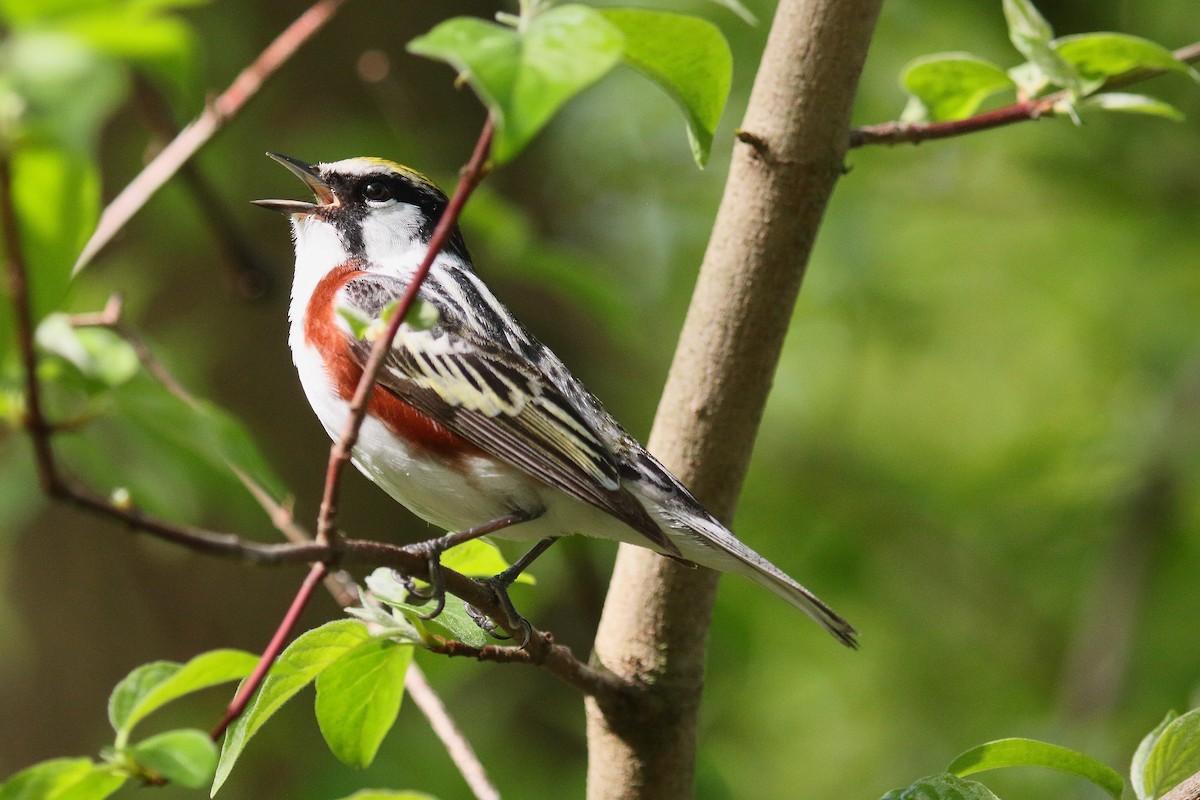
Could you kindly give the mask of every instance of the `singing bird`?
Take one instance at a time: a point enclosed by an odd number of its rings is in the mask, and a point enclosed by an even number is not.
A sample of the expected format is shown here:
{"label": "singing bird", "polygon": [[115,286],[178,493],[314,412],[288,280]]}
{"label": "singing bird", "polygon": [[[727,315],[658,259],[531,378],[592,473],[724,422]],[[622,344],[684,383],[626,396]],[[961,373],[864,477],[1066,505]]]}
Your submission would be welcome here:
{"label": "singing bird", "polygon": [[[594,395],[494,295],[476,273],[460,230],[455,229],[420,287],[418,301],[435,311],[431,325],[402,325],[378,377],[352,458],[358,469],[416,515],[453,535],[434,540],[427,549],[432,569],[445,547],[485,533],[516,540],[538,540],[533,549],[490,583],[514,619],[506,590],[518,573],[560,536],[579,534],[640,545],[676,560],[748,577],[813,618],[841,642],[855,647],[855,629],[812,593],[738,539],[697,501],[690,491],[608,414]],[[301,179],[315,194],[315,202],[260,200],[255,203],[289,216],[297,255],[290,307],[290,346],[304,392],[328,434],[338,438],[372,344],[355,322],[377,320],[404,294],[448,204],[446,195],[422,174],[385,159],[360,157],[313,165],[282,155],[268,154]]]}

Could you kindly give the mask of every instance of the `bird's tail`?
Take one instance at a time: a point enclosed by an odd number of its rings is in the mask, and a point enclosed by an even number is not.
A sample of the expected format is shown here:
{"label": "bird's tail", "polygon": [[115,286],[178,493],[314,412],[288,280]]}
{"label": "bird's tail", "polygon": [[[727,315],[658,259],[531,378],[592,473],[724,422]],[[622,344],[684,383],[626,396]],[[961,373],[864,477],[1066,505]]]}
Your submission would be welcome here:
{"label": "bird's tail", "polygon": [[811,617],[841,642],[851,648],[857,648],[857,630],[810,591],[743,543],[721,524],[707,515],[683,514],[676,515],[667,510],[668,521],[676,535],[672,537],[679,546],[685,558],[720,571],[740,574],[759,584]]}

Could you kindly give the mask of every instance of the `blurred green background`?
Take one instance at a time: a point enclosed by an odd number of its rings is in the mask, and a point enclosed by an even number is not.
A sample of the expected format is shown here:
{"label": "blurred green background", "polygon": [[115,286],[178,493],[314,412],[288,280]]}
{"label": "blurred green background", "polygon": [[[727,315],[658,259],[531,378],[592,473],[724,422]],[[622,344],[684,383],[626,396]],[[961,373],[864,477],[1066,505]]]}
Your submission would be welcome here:
{"label": "blurred green background", "polygon": [[[1188,113],[1183,125],[1138,116],[1089,116],[1081,129],[1056,119],[923,146],[853,150],[818,241],[734,527],[743,539],[817,592],[862,630],[863,650],[849,653],[767,593],[735,578],[723,580],[711,640],[697,791],[701,798],[879,797],[987,739],[1028,735],[1090,752],[1124,773],[1136,742],[1169,710],[1200,703],[1200,640],[1195,582],[1200,558],[1200,91],[1174,76],[1146,86]],[[298,520],[312,525],[328,444],[300,393],[285,341],[291,250],[285,221],[247,205],[253,197],[299,197],[297,182],[261,154],[270,149],[313,161],[371,154],[402,161],[449,185],[477,135],[483,113],[446,67],[406,55],[403,44],[450,14],[492,15],[494,3],[352,1],[194,162],[211,198],[174,180],[74,285],[71,308],[96,310],[115,289],[126,295],[126,313],[185,384],[240,417],[295,496]],[[692,166],[680,115],[662,93],[625,70],[573,101],[526,154],[490,179],[464,224],[480,273],[639,438],[647,435],[774,6],[752,0],[757,28],[709,2],[670,4],[717,21],[735,49],[734,91],[707,170]],[[0,775],[52,756],[90,754],[109,739],[104,706],[109,689],[136,664],[229,646],[260,650],[302,576],[294,570],[257,571],[181,552],[38,498],[25,439],[8,431],[0,435]],[[503,793],[509,797],[582,797],[586,753],[580,697],[537,670],[418,657]],[[337,763],[321,743],[307,699],[285,708],[249,748],[222,797],[334,798],[364,786],[410,787],[452,799],[468,793],[416,708],[407,702],[375,765],[361,774]],[[863,78],[856,122],[893,120],[904,104],[895,76],[910,57],[964,49],[1013,66],[999,2],[889,0]],[[272,539],[270,524],[225,478],[153,454],[153,442],[124,442],[118,470],[95,468],[118,444],[83,432],[62,442],[71,459],[100,483],[152,483],[178,518]],[[196,70],[169,99],[177,124],[194,116],[306,4],[258,2],[200,4],[182,14],[195,31]],[[586,656],[615,549],[600,542],[568,541],[537,563],[538,586],[515,591],[519,607]],[[1060,34],[1114,28],[1178,47],[1200,38],[1195,0],[1044,0],[1039,5]],[[153,143],[144,93],[119,108],[100,141],[106,199],[137,173]],[[356,535],[421,539],[430,533],[356,473],[347,481],[342,523]],[[1006,797],[1101,797],[1099,789],[1031,770],[984,779]],[[168,722],[210,727],[227,697],[222,689],[166,714]],[[251,260],[232,258],[203,212],[207,206],[248,246]],[[322,596],[305,617],[313,626],[340,613]],[[156,799],[197,795],[156,788]]]}

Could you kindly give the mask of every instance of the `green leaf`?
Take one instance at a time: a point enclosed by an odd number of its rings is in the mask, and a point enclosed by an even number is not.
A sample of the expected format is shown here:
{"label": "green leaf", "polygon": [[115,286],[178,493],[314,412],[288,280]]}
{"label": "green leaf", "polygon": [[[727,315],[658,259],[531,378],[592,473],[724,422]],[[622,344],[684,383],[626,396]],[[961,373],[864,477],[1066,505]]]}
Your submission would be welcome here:
{"label": "green leaf", "polygon": [[358,308],[345,304],[339,304],[336,308],[336,312],[349,326],[354,337],[359,340],[363,340],[366,336],[372,322],[373,321],[361,313]]}
{"label": "green leaf", "polygon": [[1039,68],[1050,81],[1056,85],[1075,91],[1079,88],[1080,78],[1074,67],[1052,48],[1053,31],[1050,25],[1029,0],[1003,0],[1003,7],[1008,26],[1010,40],[1019,52]]}
{"label": "green leaf", "polygon": [[0,787],[0,800],[102,800],[118,790],[127,779],[110,764],[97,764],[86,758],[61,758],[39,763],[15,774]]}
{"label": "green leaf", "polygon": [[199,85],[196,70],[198,46],[191,28],[183,19],[163,14],[151,3],[124,3],[87,13],[76,14],[61,24],[58,28],[75,36],[96,51],[136,66],[157,80],[178,103],[194,94]]}
{"label": "green leaf", "polygon": [[98,173],[90,159],[61,148],[27,145],[17,149],[13,157],[13,200],[19,223],[19,232],[30,283],[32,308],[35,322],[60,307],[65,297],[73,262],[94,227],[99,213],[100,191]]}
{"label": "green leaf", "polygon": [[413,657],[413,647],[384,639],[375,639],[361,643],[328,666],[317,678],[315,710],[319,727],[330,749],[339,760],[348,765],[363,768],[371,764],[384,737],[396,720],[403,696],[405,675]]}
{"label": "green leaf", "polygon": [[246,677],[255,667],[259,657],[245,651],[222,649],[198,655],[182,665],[163,661],[147,664],[135,670],[118,685],[110,697],[109,706],[109,719],[118,735],[118,746],[122,746],[136,724],[158,708],[184,695],[227,682]]}
{"label": "green leaf", "polygon": [[1162,70],[1185,74],[1200,81],[1200,72],[1189,65],[1176,59],[1170,50],[1155,42],[1135,36],[1116,33],[1088,33],[1063,37],[1052,42],[1052,46],[1060,56],[1070,63],[1084,79],[1101,83],[1109,78],[1139,69]]}
{"label": "green leaf", "polygon": [[228,729],[213,781],[212,794],[216,793],[224,782],[248,742],[261,727],[280,707],[311,682],[329,665],[370,637],[365,624],[349,619],[330,622],[303,634],[284,650],[256,695],[242,715]]}
{"label": "green leaf", "polygon": [[679,105],[685,116],[694,159],[701,168],[707,163],[714,133],[726,103],[732,79],[732,53],[721,30],[708,21],[690,15],[631,8],[606,8],[599,12],[625,36],[624,57],[626,63],[659,85]]}
{"label": "green leaf", "polygon": [[171,457],[198,460],[208,465],[215,473],[227,475],[231,466],[251,477],[277,500],[287,495],[282,482],[262,455],[249,432],[238,420],[220,408],[204,401],[187,402],[171,393],[155,381],[139,381],[126,384],[115,394],[114,415],[122,425],[139,428],[142,436],[153,435],[162,449]]}
{"label": "green leaf", "polygon": [[915,782],[908,787],[891,791],[884,795],[880,800],[1000,800],[985,786],[977,782],[966,780],[950,774],[942,774],[923,778]]}
{"label": "green leaf", "polygon": [[1142,778],[1143,788],[1146,797],[1157,798],[1196,772],[1200,771],[1200,709],[1195,709],[1169,722],[1154,743],[1146,760]]}
{"label": "green leaf", "polygon": [[1093,109],[1127,113],[1136,113],[1161,117],[1177,122],[1185,120],[1183,113],[1167,102],[1145,95],[1114,92],[1106,92],[1089,96],[1075,103],[1074,107],[1082,110]]}
{"label": "green leaf", "polygon": [[487,644],[487,636],[466,612],[463,603],[448,601],[440,614],[432,620],[424,620],[417,616],[430,611],[428,604],[422,606],[407,602],[408,591],[397,579],[394,571],[387,568],[378,568],[364,581],[377,600],[405,613],[415,626],[420,629],[431,624],[441,627],[453,638],[475,647],[481,647]]}
{"label": "green leaf", "polygon": [[1026,738],[1008,738],[985,743],[962,753],[950,765],[946,770],[960,777],[991,769],[1018,766],[1038,766],[1062,771],[1091,781],[1119,800],[1123,787],[1123,781],[1119,774],[1106,765],[1088,756],[1060,746]]}
{"label": "green leaf", "polygon": [[77,328],[71,325],[67,315],[53,312],[43,319],[36,332],[36,342],[41,349],[66,360],[78,369],[81,374],[101,387],[116,387],[128,381],[138,372],[140,365],[137,354],[131,345],[112,331],[100,328]]}
{"label": "green leaf", "polygon": [[171,783],[188,788],[200,788],[206,785],[212,777],[217,761],[217,747],[205,732],[192,729],[185,729],[165,732],[151,737],[124,751],[142,768],[166,779]]}
{"label": "green leaf", "polygon": [[1049,87],[1050,83],[1048,78],[1037,65],[1030,62],[1025,62],[1006,71],[1008,75],[1017,86],[1020,93],[1026,97],[1036,97]]}
{"label": "green leaf", "polygon": [[[470,577],[491,577],[504,571],[509,565],[496,545],[483,539],[475,539],[453,547],[441,556],[443,565]],[[533,585],[536,581],[533,576],[523,572],[515,582]]]}
{"label": "green leaf", "polygon": [[1171,709],[1166,715],[1162,721],[1142,739],[1131,761],[1131,770],[1130,774],[1131,786],[1137,800],[1153,800],[1146,790],[1144,778],[1145,768],[1151,752],[1164,731],[1173,720],[1178,718],[1178,714]]}
{"label": "green leaf", "polygon": [[130,719],[144,698],[158,686],[178,672],[182,665],[174,662],[155,661],[137,667],[118,683],[110,695],[108,703],[108,714],[110,723],[118,735],[133,728]]}
{"label": "green leaf", "polygon": [[14,32],[0,43],[0,74],[4,79],[2,84],[12,97],[6,101],[4,137],[28,145],[65,150],[81,157],[93,153],[104,122],[125,97],[128,89],[127,74],[119,63],[98,53],[74,36],[60,32],[37,28]]}
{"label": "green leaf", "polygon": [[986,98],[997,92],[1015,87],[1014,81],[1004,70],[989,61],[967,53],[944,53],[924,56],[910,61],[902,72],[900,81],[905,90],[920,100],[926,110],[929,120],[938,121],[962,119],[971,116]]}
{"label": "green leaf", "polygon": [[620,58],[623,45],[621,33],[598,12],[582,5],[557,6],[530,19],[521,31],[478,19],[461,17],[448,20],[407,45],[410,52],[449,63],[468,82],[491,113],[497,128],[490,155],[495,164],[504,164],[519,154],[564,103],[612,70]]}

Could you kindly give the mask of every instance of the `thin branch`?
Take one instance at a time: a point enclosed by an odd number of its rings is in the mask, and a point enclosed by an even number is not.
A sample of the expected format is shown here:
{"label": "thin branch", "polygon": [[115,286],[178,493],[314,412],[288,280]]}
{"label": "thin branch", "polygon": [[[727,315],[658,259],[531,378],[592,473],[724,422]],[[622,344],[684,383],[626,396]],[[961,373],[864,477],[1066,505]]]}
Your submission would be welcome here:
{"label": "thin branch", "polygon": [[587,695],[609,702],[627,699],[632,695],[632,686],[602,666],[596,667],[590,666],[577,659],[569,648],[555,643],[550,635],[535,631],[535,636],[525,648],[494,646],[475,647],[457,640],[437,639],[435,644],[429,646],[430,651],[452,657],[463,657],[485,662],[542,666],[569,686]]}
{"label": "thin branch", "polygon": [[[1028,121],[1058,116],[1060,103],[1072,99],[1069,91],[1063,90],[1040,97],[1025,100],[958,120],[940,122],[916,123],[891,122],[853,128],[850,135],[850,148],[856,148],[868,145],[913,143],[954,137]],[[1111,79],[1095,92],[1107,91],[1137,83],[1165,74],[1165,69],[1139,69]],[[1200,42],[1175,50],[1173,56],[1184,64],[1200,61]]]}
{"label": "thin branch", "polygon": [[96,230],[85,245],[74,266],[77,273],[96,256],[162,186],[256,94],[264,83],[306,42],[323,27],[344,4],[345,0],[318,0],[282,32],[237,76],[229,87],[212,101],[197,118],[181,131],[108,205],[102,213]]}
{"label": "thin branch", "polygon": [[[94,497],[91,510],[108,515],[138,529],[151,522],[154,527],[150,532],[190,548],[265,565],[295,563],[302,556],[322,559],[323,554],[306,531],[294,521],[291,510],[280,503],[246,473],[230,463],[230,468],[260,505],[278,530],[293,544],[302,548],[294,555],[284,546],[242,542],[229,535],[170,525],[145,517],[131,518],[132,510],[123,511],[109,504],[107,510],[95,507],[105,502]],[[483,660],[543,665],[567,683],[588,693],[612,693],[621,689],[620,684],[580,662],[568,648],[553,644],[549,634],[537,633],[530,643],[531,652],[540,638],[545,644],[537,644],[536,653],[501,647],[477,649],[457,642],[447,642],[444,649],[434,650],[449,656],[468,656]],[[70,320],[73,325],[105,327],[115,332],[132,346],[145,369],[171,392],[190,405],[197,405],[196,400],[155,356],[138,333],[120,319],[120,298],[114,295],[100,314],[74,315]],[[388,565],[414,577],[423,577],[408,571],[418,563],[407,563],[411,556],[399,546],[374,543],[393,551],[380,557],[389,560],[372,562],[370,548],[362,547],[367,543],[348,540],[344,554],[346,560],[373,566]],[[357,600],[355,583],[342,572],[331,572],[326,578],[326,587],[342,607],[351,605]],[[488,596],[485,592],[471,603],[487,612]],[[465,599],[463,586],[451,587],[453,593]],[[397,558],[406,563],[392,563]]]}
{"label": "thin branch", "polygon": [[241,715],[289,640],[302,612],[306,607],[316,586],[327,574],[328,568],[325,564],[317,562],[313,565],[272,638],[261,655],[256,666],[233,698],[221,719],[210,734],[210,738],[214,741],[218,741],[229,725]]}
{"label": "thin branch", "polygon": [[[413,661],[405,673],[405,688],[424,715],[477,800],[499,800],[500,794],[487,776],[485,768],[467,739],[458,728],[436,692],[428,682],[419,666]],[[281,505],[251,478],[235,468],[235,472],[284,536],[294,543],[308,543],[312,538],[293,521],[291,510]],[[348,572],[339,570],[329,572],[324,579],[326,589],[340,607],[347,608],[358,602],[358,588]]]}
{"label": "thin branch", "polygon": [[317,540],[323,542],[335,541],[341,475],[356,443],[376,380],[396,335],[419,291],[421,284],[455,227],[462,209],[470,195],[487,173],[486,163],[494,131],[490,115],[485,121],[471,158],[462,169],[458,185],[433,233],[425,255],[415,271],[404,294],[400,299],[384,334],[374,344],[350,404],[348,418],[338,439],[331,448],[317,526]]}

